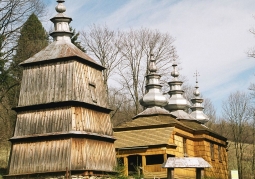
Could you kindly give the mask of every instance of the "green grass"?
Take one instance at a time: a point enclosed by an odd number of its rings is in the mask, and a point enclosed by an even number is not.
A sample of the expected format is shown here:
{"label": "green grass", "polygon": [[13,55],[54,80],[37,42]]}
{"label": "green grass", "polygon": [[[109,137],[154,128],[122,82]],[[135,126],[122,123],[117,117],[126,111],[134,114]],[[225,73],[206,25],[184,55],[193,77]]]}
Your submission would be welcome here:
{"label": "green grass", "polygon": [[0,179],[3,179],[3,175],[7,174],[7,167],[8,163],[9,151],[8,144],[2,144],[4,143],[0,144]]}

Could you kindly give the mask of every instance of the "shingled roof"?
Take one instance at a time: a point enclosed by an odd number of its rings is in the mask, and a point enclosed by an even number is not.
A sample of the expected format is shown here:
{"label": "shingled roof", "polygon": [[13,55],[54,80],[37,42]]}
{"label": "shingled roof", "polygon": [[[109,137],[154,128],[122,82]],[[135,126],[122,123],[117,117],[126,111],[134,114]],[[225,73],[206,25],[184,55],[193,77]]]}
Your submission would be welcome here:
{"label": "shingled roof", "polygon": [[165,127],[163,128],[154,128],[150,129],[134,130],[125,131],[119,132],[115,132],[114,135],[117,139],[115,143],[115,148],[128,148],[135,147],[159,145],[176,145],[169,141],[171,135],[174,128],[175,127]]}
{"label": "shingled roof", "polygon": [[164,145],[162,144],[169,145],[175,145],[170,143],[169,144],[169,140],[173,131],[175,127],[180,128],[184,128],[192,133],[195,133],[201,131],[205,131],[215,136],[222,138],[224,140],[228,140],[222,136],[211,130],[207,127],[195,120],[179,120],[169,115],[154,115],[152,116],[141,116],[137,118],[132,121],[124,123],[114,128],[114,137],[117,139],[115,143],[115,148],[126,148],[143,146]]}
{"label": "shingled roof", "polygon": [[145,128],[152,128],[156,126],[166,126],[169,124],[178,123],[180,122],[171,116],[169,115],[151,115],[149,116],[141,116],[131,121],[123,123],[113,129],[115,130],[114,131],[132,130],[134,130],[134,128],[140,129]]}
{"label": "shingled roof", "polygon": [[45,48],[30,58],[19,64],[22,66],[26,66],[32,64],[38,64],[47,62],[52,61],[56,61],[59,59],[63,60],[63,58],[68,59],[66,58],[74,57],[78,58],[78,59],[80,62],[94,66],[101,70],[102,70],[105,68],[103,67],[97,63],[90,57],[83,52],[72,43],[64,43],[61,41],[55,41],[49,45]]}

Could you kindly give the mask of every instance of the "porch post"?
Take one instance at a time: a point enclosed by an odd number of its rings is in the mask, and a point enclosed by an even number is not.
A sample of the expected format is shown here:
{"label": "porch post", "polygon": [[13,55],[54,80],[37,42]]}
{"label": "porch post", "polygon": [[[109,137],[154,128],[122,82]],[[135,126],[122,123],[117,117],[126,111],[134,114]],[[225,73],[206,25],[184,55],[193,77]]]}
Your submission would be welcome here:
{"label": "porch post", "polygon": [[174,179],[174,168],[167,168],[167,179]]}
{"label": "porch post", "polygon": [[142,172],[143,176],[145,173],[144,170],[145,172],[146,160],[146,156],[144,155],[142,155]]}
{"label": "porch post", "polygon": [[124,171],[124,175],[127,176],[128,176],[128,158],[126,157],[124,157],[124,167],[125,167]]}
{"label": "porch post", "polygon": [[196,168],[196,179],[202,179],[204,176],[204,168]]}

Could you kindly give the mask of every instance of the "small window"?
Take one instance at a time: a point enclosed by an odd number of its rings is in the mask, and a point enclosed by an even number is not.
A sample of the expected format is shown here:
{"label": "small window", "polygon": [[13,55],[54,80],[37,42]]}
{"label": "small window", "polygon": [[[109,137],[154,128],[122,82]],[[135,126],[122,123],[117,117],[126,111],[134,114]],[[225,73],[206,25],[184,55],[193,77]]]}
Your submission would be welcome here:
{"label": "small window", "polygon": [[183,138],[183,151],[184,157],[188,157],[187,146],[187,139],[185,138]]}
{"label": "small window", "polygon": [[210,147],[211,159],[214,160],[214,144],[212,143],[210,143]]}
{"label": "small window", "polygon": [[162,164],[164,163],[164,155],[162,154],[160,155],[147,155],[146,158],[146,165],[149,165]]}
{"label": "small window", "polygon": [[93,83],[89,83],[89,88],[91,95],[92,101],[95,103],[97,103],[96,92],[95,88],[96,90],[96,85]]}
{"label": "small window", "polygon": [[218,158],[221,163],[222,160],[222,155],[221,150],[221,146],[218,146]]}

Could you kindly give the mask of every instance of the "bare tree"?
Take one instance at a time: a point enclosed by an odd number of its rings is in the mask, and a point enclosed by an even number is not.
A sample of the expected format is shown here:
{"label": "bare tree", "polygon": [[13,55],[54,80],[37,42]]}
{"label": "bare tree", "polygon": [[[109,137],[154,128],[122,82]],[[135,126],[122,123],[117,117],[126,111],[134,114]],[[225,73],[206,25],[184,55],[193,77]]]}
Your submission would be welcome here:
{"label": "bare tree", "polygon": [[[111,30],[106,26],[98,26],[94,25],[87,31],[81,32],[82,42],[88,53],[106,68],[103,73],[105,82],[105,85],[118,87],[123,95],[129,98],[135,107],[135,114],[137,114],[141,108],[139,103],[139,99],[145,91],[145,83],[146,85],[145,75],[148,74],[148,66],[151,54],[153,53],[155,58],[157,61],[157,66],[160,73],[164,76],[161,83],[169,81],[171,69],[171,65],[170,63],[173,58],[177,58],[176,52],[173,43],[174,39],[167,33],[162,33],[157,30],[142,29],[136,30],[122,31],[116,30],[118,31]],[[109,80],[114,81],[112,84],[108,83]]]}
{"label": "bare tree", "polygon": [[[15,51],[18,43],[18,39],[20,34],[20,30],[24,23],[32,13],[34,13],[41,16],[43,14],[44,16],[44,5],[42,0],[0,0],[0,112],[0,134],[0,150],[1,154],[0,163],[0,168],[4,168],[7,167],[8,155],[10,148],[8,140],[13,134],[14,124],[15,126],[16,113],[10,109],[13,107],[16,92],[15,87],[19,84],[14,82],[13,76],[10,71],[10,65],[16,52]],[[6,152],[3,156],[1,152]]]}
{"label": "bare tree", "polygon": [[108,81],[111,76],[114,72],[115,68],[118,66],[121,59],[121,57],[119,54],[119,42],[120,44],[122,34],[118,31],[111,30],[106,26],[100,26],[94,25],[89,29],[88,33],[84,30],[80,33],[83,46],[85,47],[88,54],[95,58],[102,66],[106,68],[103,72],[104,82],[107,88],[107,94],[109,93],[108,90]]}
{"label": "bare tree", "polygon": [[244,162],[243,160],[244,158],[245,144],[251,136],[249,132],[249,122],[251,122],[251,117],[250,109],[251,105],[250,100],[250,96],[245,93],[237,91],[237,92],[230,94],[227,100],[223,102],[223,116],[229,123],[230,127],[232,131],[234,145],[236,158],[237,158],[237,163],[238,171],[240,179],[244,178],[244,165],[243,167]]}
{"label": "bare tree", "polygon": [[120,78],[119,82],[123,85],[127,92],[131,97],[134,103],[136,115],[141,109],[139,102],[139,98],[145,92],[144,87],[146,82],[144,77],[148,74],[148,66],[151,54],[153,53],[156,60],[159,73],[163,75],[166,78],[170,76],[171,66],[171,61],[173,57],[173,53],[175,53],[173,45],[174,40],[169,34],[165,34],[155,30],[144,29],[134,30],[132,29],[124,33],[119,47],[121,54],[123,58],[118,68]]}
{"label": "bare tree", "polygon": [[117,126],[122,123],[125,122],[132,120],[132,119],[135,115],[135,110],[133,106],[133,101],[129,97],[127,94],[122,93],[122,89],[112,88],[110,88],[109,93],[109,97],[110,107],[113,111],[111,113],[111,118],[113,125],[113,126]]}
{"label": "bare tree", "polygon": [[33,13],[34,13],[38,15],[42,15],[45,9],[42,0],[11,0],[5,1],[1,0],[0,3],[0,52],[2,52],[1,59],[5,59],[10,57],[15,49],[17,43],[16,41],[18,37],[20,29],[29,16]]}

